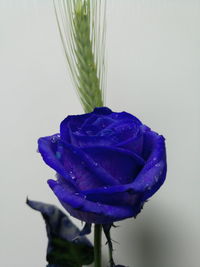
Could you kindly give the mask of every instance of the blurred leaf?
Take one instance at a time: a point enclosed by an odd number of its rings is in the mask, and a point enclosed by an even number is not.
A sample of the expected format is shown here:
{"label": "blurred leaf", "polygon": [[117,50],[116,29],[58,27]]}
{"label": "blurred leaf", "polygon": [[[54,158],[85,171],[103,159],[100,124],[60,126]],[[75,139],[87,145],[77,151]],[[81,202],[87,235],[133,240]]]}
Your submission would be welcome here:
{"label": "blurred leaf", "polygon": [[80,267],[83,265],[87,265],[92,263],[94,259],[93,247],[89,241],[86,237],[81,235],[81,231],[75,226],[63,212],[53,205],[46,204],[41,202],[33,201],[27,199],[27,204],[32,208],[40,212],[45,220],[48,239],[47,255],[46,258],[49,264],[46,266],[51,267]]}
{"label": "blurred leaf", "polygon": [[91,233],[91,228],[92,224],[88,223],[85,223],[85,224],[82,230],[81,230],[79,235],[82,236],[87,235]]}

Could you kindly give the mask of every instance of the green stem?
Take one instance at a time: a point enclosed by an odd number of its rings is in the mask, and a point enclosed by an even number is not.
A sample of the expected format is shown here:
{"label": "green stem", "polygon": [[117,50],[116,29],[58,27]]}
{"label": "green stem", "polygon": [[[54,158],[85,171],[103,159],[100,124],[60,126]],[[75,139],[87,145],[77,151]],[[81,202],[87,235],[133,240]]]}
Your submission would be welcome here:
{"label": "green stem", "polygon": [[102,226],[99,224],[95,224],[94,235],[94,258],[95,262],[94,267],[101,267],[101,240]]}

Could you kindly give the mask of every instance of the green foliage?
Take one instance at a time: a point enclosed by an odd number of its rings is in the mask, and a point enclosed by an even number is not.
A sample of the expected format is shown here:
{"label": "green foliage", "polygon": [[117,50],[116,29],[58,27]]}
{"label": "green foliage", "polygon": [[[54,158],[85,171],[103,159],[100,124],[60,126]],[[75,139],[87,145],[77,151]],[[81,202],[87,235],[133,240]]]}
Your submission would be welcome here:
{"label": "green foliage", "polygon": [[86,265],[90,264],[93,260],[93,249],[92,247],[88,247],[81,243],[71,242],[57,238],[53,238],[51,242],[52,242],[51,245],[53,249],[48,252],[47,257],[47,261],[51,264],[56,264],[60,266],[61,267],[82,267],[83,264]]}
{"label": "green foliage", "polygon": [[91,112],[96,107],[103,106],[105,79],[105,63],[104,65],[105,57],[105,1],[97,0],[55,0],[54,3],[56,16],[59,30],[65,53],[74,85],[78,94],[85,112]]}

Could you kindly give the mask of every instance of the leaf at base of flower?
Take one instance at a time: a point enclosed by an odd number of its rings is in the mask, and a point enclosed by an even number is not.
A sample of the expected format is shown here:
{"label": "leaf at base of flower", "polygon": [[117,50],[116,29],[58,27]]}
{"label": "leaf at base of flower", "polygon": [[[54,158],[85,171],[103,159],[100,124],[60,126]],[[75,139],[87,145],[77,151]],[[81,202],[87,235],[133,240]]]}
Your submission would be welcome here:
{"label": "leaf at base of flower", "polygon": [[53,205],[46,204],[41,202],[33,201],[27,199],[27,204],[32,208],[40,212],[45,220],[48,239],[48,243],[47,254],[46,258],[49,264],[48,263],[47,267],[80,267],[83,265],[88,265],[92,263],[94,259],[93,247],[89,241],[73,223],[69,219],[63,212]]}

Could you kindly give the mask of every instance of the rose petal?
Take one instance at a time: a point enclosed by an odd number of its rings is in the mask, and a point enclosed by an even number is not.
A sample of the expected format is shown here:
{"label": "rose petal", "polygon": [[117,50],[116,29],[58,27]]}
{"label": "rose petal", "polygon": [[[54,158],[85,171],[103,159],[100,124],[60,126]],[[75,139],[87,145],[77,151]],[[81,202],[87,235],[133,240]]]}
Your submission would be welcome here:
{"label": "rose petal", "polygon": [[124,184],[132,182],[133,180],[144,165],[145,161],[137,155],[136,154],[126,150],[118,148],[97,146],[95,147],[89,147],[83,148],[84,153],[85,152],[95,161],[103,168],[113,177],[122,184]]}
{"label": "rose petal", "polygon": [[109,223],[131,217],[137,215],[141,208],[141,203],[135,206],[136,207],[124,206],[117,207],[115,206],[102,204],[100,203],[96,203],[86,200],[82,195],[74,194],[64,189],[63,185],[61,185],[57,182],[54,181],[54,183],[50,182],[50,186],[61,203],[71,215],[83,221],[90,223],[95,223],[102,224]]}
{"label": "rose petal", "polygon": [[141,201],[144,201],[153,195],[160,187],[163,183],[166,177],[166,162],[165,143],[164,138],[153,132],[149,132],[145,134],[145,142],[149,141],[151,143],[151,147],[152,151],[144,167],[137,176],[133,182],[128,184],[105,187],[98,188],[84,191],[81,193],[88,195],[88,198],[92,200],[93,197],[95,201],[95,194],[96,196],[96,200],[102,196],[102,200],[106,195],[105,201],[110,198],[114,196],[124,192],[128,192],[133,195],[139,195]]}
{"label": "rose petal", "polygon": [[144,136],[145,148],[146,151],[144,152],[148,154],[148,159],[144,167],[137,177],[136,178],[133,184],[134,184],[134,188],[137,188],[137,190],[143,191],[143,200],[147,199],[151,196],[158,190],[165,180],[166,176],[167,166],[166,162],[166,158],[165,141],[164,137],[159,135],[152,131],[147,132]]}
{"label": "rose petal", "polygon": [[89,114],[77,115],[71,115],[67,117],[61,122],[60,127],[60,133],[62,141],[68,143],[70,142],[70,131],[76,131],[80,130],[80,129],[82,125],[85,121],[86,119],[90,117],[90,112]]}
{"label": "rose petal", "polygon": [[80,193],[86,196],[86,199],[91,201],[116,206],[122,206],[126,205],[133,206],[137,204],[140,199],[140,193],[130,192],[115,192],[115,194],[109,192],[109,187],[104,187],[101,191],[101,192],[97,190],[98,191],[93,190],[81,191]]}
{"label": "rose petal", "polygon": [[107,116],[103,116],[103,115],[98,117],[97,115],[92,115],[83,125],[81,129],[81,133],[82,133],[89,136],[98,135],[99,135],[100,132],[110,125],[111,125],[115,122]]}
{"label": "rose petal", "polygon": [[63,152],[63,147],[61,141],[60,143],[60,139],[59,135],[56,134],[56,135],[44,137],[39,139],[38,142],[38,149],[42,156],[45,163],[55,170],[56,170],[56,172],[62,175],[67,181],[75,186],[76,186],[74,181],[70,175],[69,174],[65,169],[61,161],[61,157]]}
{"label": "rose petal", "polygon": [[107,115],[112,114],[112,110],[106,107],[98,107],[94,109],[93,112],[94,114],[103,115]]}
{"label": "rose petal", "polygon": [[39,142],[39,151],[43,157],[44,161],[51,167],[57,171],[58,173],[76,186],[78,190],[84,190],[94,188],[105,185],[115,185],[120,183],[103,169],[99,166],[96,163],[93,159],[89,159],[85,154],[85,153],[78,148],[73,146],[69,144],[62,143],[60,139],[53,143],[52,142],[52,137],[45,137],[39,139],[38,144]]}
{"label": "rose petal", "polygon": [[81,148],[85,147],[96,146],[98,143],[98,146],[106,146],[104,145],[110,146],[115,145],[119,142],[118,141],[112,131],[110,132],[111,133],[107,132],[108,134],[106,137],[105,135],[103,136],[96,135],[92,136],[82,135],[78,133],[72,133],[71,136],[71,142],[73,145],[81,147]]}
{"label": "rose petal", "polygon": [[123,121],[130,120],[133,124],[133,122],[137,125],[142,125],[141,121],[137,118],[131,114],[123,111],[124,112],[113,112],[108,116],[111,118],[117,120],[115,121],[120,121],[125,122]]}
{"label": "rose petal", "polygon": [[137,135],[127,139],[124,141],[117,143],[116,146],[119,147],[127,149],[131,151],[133,151],[140,156],[144,156],[142,154],[144,145],[143,136],[145,132],[150,130],[149,128],[143,125],[141,125],[137,134]]}

